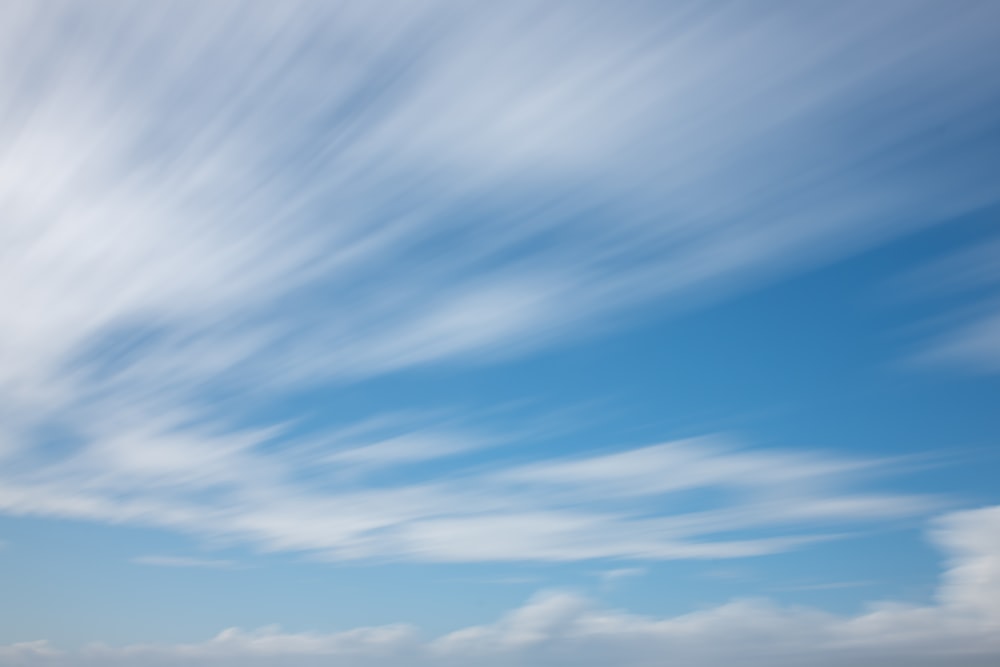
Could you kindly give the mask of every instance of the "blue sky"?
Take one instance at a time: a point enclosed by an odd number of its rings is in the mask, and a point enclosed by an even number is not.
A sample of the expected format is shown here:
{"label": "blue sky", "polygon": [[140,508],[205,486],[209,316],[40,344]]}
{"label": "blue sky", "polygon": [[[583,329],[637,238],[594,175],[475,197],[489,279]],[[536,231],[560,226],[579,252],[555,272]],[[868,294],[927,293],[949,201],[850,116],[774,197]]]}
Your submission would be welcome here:
{"label": "blue sky", "polygon": [[0,13],[0,411],[0,664],[518,665],[675,663],[988,665],[1000,655],[1000,448],[1000,217],[999,12],[993,2],[773,3],[215,3],[6,3]]}

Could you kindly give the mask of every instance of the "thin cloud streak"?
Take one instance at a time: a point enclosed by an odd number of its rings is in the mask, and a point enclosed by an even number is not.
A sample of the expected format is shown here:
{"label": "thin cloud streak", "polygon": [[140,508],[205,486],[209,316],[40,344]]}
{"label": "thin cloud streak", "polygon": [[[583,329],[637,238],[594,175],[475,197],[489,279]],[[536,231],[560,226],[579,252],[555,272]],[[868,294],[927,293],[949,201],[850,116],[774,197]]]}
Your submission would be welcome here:
{"label": "thin cloud streak", "polygon": [[234,569],[244,567],[235,561],[222,559],[211,559],[177,556],[155,555],[135,557],[131,562],[136,564],[159,567],[178,568]]}
{"label": "thin cloud streak", "polygon": [[[63,517],[156,526],[248,544],[270,551],[305,552],[330,559],[393,558],[446,562],[513,561],[567,561],[599,558],[686,559],[747,557],[785,551],[828,539],[859,525],[921,515],[939,508],[945,499],[922,495],[874,493],[858,487],[865,478],[893,473],[882,461],[847,460],[827,454],[746,449],[720,437],[673,442],[609,455],[545,459],[527,464],[458,465],[442,480],[432,471],[407,481],[369,486],[353,460],[339,465],[326,458],[320,466],[297,451],[266,447],[268,434],[240,434],[214,437],[176,427],[164,438],[159,424],[145,426],[103,438],[66,460],[42,463],[15,474],[0,475],[0,510],[18,515]],[[685,494],[698,489],[715,492],[727,499],[692,505]],[[400,464],[413,463],[407,452]],[[675,508],[663,509],[665,499]]]}
{"label": "thin cloud streak", "polygon": [[943,316],[917,327],[922,337],[913,345],[918,349],[909,357],[913,365],[949,367],[976,374],[995,374],[1000,372],[1000,268],[1000,240],[993,236],[970,243],[940,259],[928,262],[896,278],[891,284],[894,293],[914,299],[926,301],[945,296],[950,298]]}

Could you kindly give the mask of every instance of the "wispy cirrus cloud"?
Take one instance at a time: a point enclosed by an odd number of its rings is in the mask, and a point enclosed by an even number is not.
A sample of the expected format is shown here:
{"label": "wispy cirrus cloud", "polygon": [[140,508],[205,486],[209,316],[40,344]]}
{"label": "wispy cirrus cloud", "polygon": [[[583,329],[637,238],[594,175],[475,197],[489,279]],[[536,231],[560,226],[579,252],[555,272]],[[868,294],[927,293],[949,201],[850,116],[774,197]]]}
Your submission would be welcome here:
{"label": "wispy cirrus cloud", "polygon": [[918,337],[911,360],[922,366],[951,367],[978,374],[994,374],[1000,371],[1000,268],[1000,241],[995,236],[974,241],[935,260],[928,262],[898,277],[892,284],[895,291],[926,302],[946,298],[944,305],[936,304],[942,312],[936,318],[917,327]]}
{"label": "wispy cirrus cloud", "polygon": [[924,667],[988,667],[1000,657],[1000,608],[996,604],[1000,575],[1000,508],[992,507],[946,515],[936,522],[933,536],[949,558],[935,602],[927,605],[875,602],[856,615],[842,616],[809,608],[779,606],[766,600],[738,600],[719,606],[669,618],[652,618],[606,609],[574,593],[545,591],[492,624],[464,628],[428,641],[411,625],[395,625],[336,632],[285,632],[275,627],[250,632],[231,627],[206,642],[176,645],[91,646],[75,651],[62,651],[42,641],[0,647],[0,658],[28,666],[167,665],[181,660],[190,665],[321,665],[335,659],[339,665],[394,667],[398,665],[441,666],[476,664],[501,666],[520,665],[605,665],[611,663],[632,667],[663,664],[664,656],[679,665],[698,664],[712,667],[733,664],[802,667],[831,667],[847,663],[866,666],[917,665]]}
{"label": "wispy cirrus cloud", "polygon": [[928,342],[925,350],[918,354],[916,358],[918,362],[955,367],[974,373],[996,374],[1000,370],[1000,307],[995,303],[991,303],[989,312],[957,326],[952,330],[942,334]]}
{"label": "wispy cirrus cloud", "polygon": [[[597,461],[547,462],[385,489],[323,488],[324,476],[307,481],[297,458],[263,447],[269,436],[232,427],[253,407],[294,387],[351,381],[421,365],[490,360],[610,325],[610,315],[645,303],[708,298],[997,201],[1000,185],[969,173],[996,173],[996,154],[987,140],[997,130],[995,7],[991,2],[842,4],[806,11],[793,2],[759,13],[737,5],[679,4],[668,8],[513,4],[348,5],[177,2],[162,6],[11,2],[0,20],[0,94],[9,102],[0,118],[0,191],[4,220],[0,235],[0,508],[9,513],[144,523],[338,557],[398,555],[437,560],[705,557],[765,553],[799,544],[807,535],[709,542],[706,535],[744,525],[899,515],[925,509],[924,498],[819,493],[788,506],[756,497],[750,505],[679,517],[635,518],[641,499],[675,491],[632,464],[649,459],[656,467],[681,449],[643,450]],[[706,484],[746,490],[748,478],[786,466],[801,477],[777,481],[778,490],[838,475],[791,458],[715,452],[688,468]],[[327,452],[326,462],[362,468],[456,454],[470,442],[424,433],[421,440],[369,442]],[[615,496],[604,506],[584,490],[591,482]],[[201,500],[205,488],[225,490],[218,505]],[[597,474],[591,468],[621,464],[621,473]]]}
{"label": "wispy cirrus cloud", "polygon": [[[664,559],[749,557],[784,551],[833,537],[860,524],[920,515],[939,507],[944,499],[921,495],[869,492],[863,479],[898,473],[899,461],[849,460],[828,454],[749,449],[718,437],[675,442],[610,454],[503,463],[457,462],[445,477],[432,470],[402,480],[370,482],[366,476],[379,469],[358,470],[356,461],[337,462],[324,453],[318,463],[295,449],[269,447],[266,435],[246,434],[213,438],[179,428],[164,438],[161,424],[96,438],[95,443],[58,462],[21,463],[16,473],[0,476],[0,509],[8,513],[153,525],[248,544],[264,550],[301,552],[329,559],[392,558],[445,562],[518,561],[567,561],[605,558]],[[401,461],[377,460],[381,467],[414,463],[405,452]],[[692,500],[688,493],[711,491],[712,501]]]}
{"label": "wispy cirrus cloud", "polygon": [[[315,4],[277,12],[262,5],[172,5],[171,11],[128,12],[113,4],[38,14],[27,3],[11,5],[7,43],[26,57],[8,60],[2,85],[15,110],[0,130],[12,147],[3,154],[5,198],[12,202],[3,284],[20,288],[18,320],[5,324],[5,369],[13,377],[49,384],[68,362],[86,367],[66,391],[95,390],[94,383],[131,380],[148,391],[190,388],[233,371],[258,383],[372,374],[453,357],[523,349],[612,307],[777,270],[906,228],[906,220],[933,221],[997,200],[992,181],[949,177],[956,169],[990,160],[990,151],[949,151],[949,143],[922,142],[924,153],[900,149],[907,139],[956,118],[969,141],[994,126],[988,103],[1000,94],[987,85],[959,87],[956,81],[993,71],[988,2],[947,11],[932,3],[888,3],[859,17],[846,6],[813,18],[793,7],[763,17],[693,5],[651,17],[638,10],[577,14],[569,7],[547,13],[529,4],[461,10],[447,4],[384,15],[356,5],[327,13]],[[112,365],[98,363],[109,345],[131,349]],[[59,31],[66,22],[78,27],[68,41]],[[222,40],[211,27],[229,26]]]}
{"label": "wispy cirrus cloud", "polygon": [[595,574],[604,589],[611,589],[624,580],[641,577],[647,574],[648,570],[640,567],[627,567],[625,568],[615,568],[596,572]]}

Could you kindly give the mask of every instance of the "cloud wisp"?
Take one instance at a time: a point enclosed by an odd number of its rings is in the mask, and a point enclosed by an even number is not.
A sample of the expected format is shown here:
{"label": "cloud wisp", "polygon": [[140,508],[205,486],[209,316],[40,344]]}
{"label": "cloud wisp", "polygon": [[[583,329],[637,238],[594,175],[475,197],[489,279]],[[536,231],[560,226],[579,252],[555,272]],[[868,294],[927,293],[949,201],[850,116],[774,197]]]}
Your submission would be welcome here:
{"label": "cloud wisp", "polygon": [[974,373],[985,374],[1000,374],[1000,263],[1000,239],[992,236],[965,245],[941,258],[928,262],[894,281],[893,289],[924,301],[947,298],[945,313],[934,321],[926,322],[919,330],[924,337],[918,344],[918,351],[912,356],[916,364],[951,367]]}
{"label": "cloud wisp", "polygon": [[288,633],[272,627],[250,632],[231,627],[207,642],[177,645],[92,646],[68,653],[41,641],[0,647],[0,658],[25,666],[77,667],[124,664],[147,667],[183,662],[192,665],[319,665],[331,663],[354,667],[413,665],[431,667],[476,664],[498,667],[556,665],[617,665],[639,667],[668,664],[713,667],[734,664],[775,667],[831,667],[848,664],[864,667],[906,666],[935,667],[987,667],[1000,658],[1000,508],[990,507],[946,515],[935,522],[933,537],[949,558],[935,602],[927,605],[875,602],[856,616],[841,616],[810,608],[779,606],[766,600],[738,600],[716,607],[669,618],[649,618],[606,609],[574,593],[546,591],[492,624],[461,629],[432,640],[423,639],[412,625],[394,625],[328,633]]}
{"label": "cloud wisp", "polygon": [[[859,525],[917,516],[939,508],[944,499],[929,496],[869,491],[873,479],[900,472],[901,460],[851,459],[815,452],[750,449],[721,437],[705,437],[604,454],[490,463],[455,462],[446,477],[435,471],[415,472],[405,480],[379,481],[381,469],[414,463],[407,450],[400,461],[370,456],[371,444],[355,448],[364,454],[365,466],[359,470],[353,457],[307,456],[293,447],[270,447],[266,434],[212,436],[179,428],[164,435],[160,423],[96,439],[96,443],[54,462],[26,460],[0,476],[0,509],[7,513],[158,526],[212,538],[234,541],[270,551],[302,552],[326,559],[392,558],[444,562],[519,561],[567,561],[604,558],[663,559],[748,557],[784,551],[836,536]],[[446,437],[443,448],[450,448],[454,439]]]}
{"label": "cloud wisp", "polygon": [[969,2],[953,7],[921,2],[841,3],[811,13],[790,2],[759,14],[737,5],[682,3],[651,14],[648,6],[427,3],[404,10],[368,2],[343,5],[180,2],[139,10],[127,3],[11,3],[5,3],[0,91],[10,103],[0,122],[0,191],[5,217],[0,264],[0,323],[0,396],[11,441],[41,423],[130,409],[157,413],[204,403],[206,396],[268,397],[296,384],[347,381],[430,363],[491,359],[608,326],[610,312],[671,296],[691,298],[748,284],[996,201],[995,160],[986,138],[996,131],[994,4]]}
{"label": "cloud wisp", "polygon": [[214,559],[164,555],[147,555],[137,557],[131,560],[135,564],[159,567],[180,568],[230,569],[242,567],[236,561],[221,559]]}

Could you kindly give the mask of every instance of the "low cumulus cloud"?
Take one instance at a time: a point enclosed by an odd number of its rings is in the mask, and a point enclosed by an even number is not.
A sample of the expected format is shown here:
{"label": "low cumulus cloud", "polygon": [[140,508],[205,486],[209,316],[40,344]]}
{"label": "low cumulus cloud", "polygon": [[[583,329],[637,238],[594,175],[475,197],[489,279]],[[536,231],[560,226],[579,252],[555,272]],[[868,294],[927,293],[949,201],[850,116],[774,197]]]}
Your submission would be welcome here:
{"label": "low cumulus cloud", "polygon": [[361,667],[454,667],[471,664],[500,667],[615,664],[624,667],[721,667],[735,663],[765,667],[832,667],[849,664],[865,667],[903,666],[936,667],[989,667],[1000,658],[1000,506],[948,514],[934,522],[932,537],[948,558],[935,602],[926,606],[876,601],[856,616],[842,616],[810,608],[781,606],[766,600],[742,600],[679,616],[662,618],[639,616],[600,607],[596,602],[572,593],[544,591],[490,625],[464,628],[430,640],[411,625],[394,625],[328,633],[229,629],[202,643],[170,645],[91,646],[67,652],[40,641],[0,647],[0,657],[6,665],[76,667],[99,665],[134,665],[140,667],[175,665],[331,665]]}

